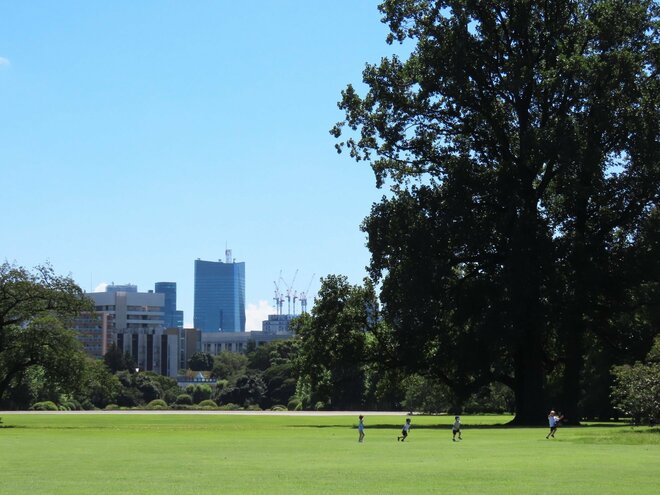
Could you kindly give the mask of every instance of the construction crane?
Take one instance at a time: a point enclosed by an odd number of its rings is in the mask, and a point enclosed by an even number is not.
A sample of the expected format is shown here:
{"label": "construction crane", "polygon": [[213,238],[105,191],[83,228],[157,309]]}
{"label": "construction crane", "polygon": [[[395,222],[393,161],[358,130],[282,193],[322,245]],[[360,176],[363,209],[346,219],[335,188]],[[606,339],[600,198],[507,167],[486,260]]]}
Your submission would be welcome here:
{"label": "construction crane", "polygon": [[286,297],[288,305],[288,315],[291,315],[291,299],[293,294],[294,304],[294,312],[295,310],[295,300],[297,299],[297,295],[293,289],[293,285],[295,282],[296,277],[298,273],[298,269],[296,269],[295,273],[292,280],[291,284],[287,284],[285,280],[280,276],[280,280],[285,284],[286,288]]}
{"label": "construction crane", "polygon": [[279,287],[276,281],[274,281],[275,289],[275,296],[274,298],[276,310],[278,315],[282,315],[282,308],[284,299]]}
{"label": "construction crane", "polygon": [[315,272],[310,279],[310,281],[305,291],[300,293],[301,311],[303,314],[307,312],[307,296],[313,280],[315,276]]}

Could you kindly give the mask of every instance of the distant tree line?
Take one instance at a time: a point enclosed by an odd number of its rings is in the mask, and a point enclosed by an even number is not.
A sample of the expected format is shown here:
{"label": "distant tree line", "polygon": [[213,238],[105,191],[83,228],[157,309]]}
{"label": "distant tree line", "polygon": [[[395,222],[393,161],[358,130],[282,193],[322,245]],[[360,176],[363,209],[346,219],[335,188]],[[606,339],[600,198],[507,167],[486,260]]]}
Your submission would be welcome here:
{"label": "distant tree line", "polygon": [[[0,268],[0,381],[4,385],[0,393],[0,409],[94,409],[117,408],[182,409],[203,408],[299,410],[312,409],[402,410],[434,413],[445,412],[513,412],[516,406],[515,395],[510,387],[496,380],[488,382],[466,394],[462,384],[441,379],[431,371],[424,372],[414,363],[406,362],[395,333],[383,315],[374,285],[368,279],[361,285],[351,285],[345,276],[331,275],[321,279],[321,288],[312,311],[293,320],[294,338],[258,346],[251,341],[244,354],[225,352],[215,356],[200,352],[190,357],[189,368],[204,373],[211,381],[180,387],[175,379],[150,372],[137,372],[131,356],[112,346],[101,361],[88,357],[67,325],[76,314],[91,310],[78,287],[67,277],[56,276],[50,267],[38,267],[34,272],[5,263]],[[596,360],[591,365],[592,373],[584,376],[581,400],[599,412],[590,417],[630,416],[638,422],[657,417],[660,400],[660,374],[658,370],[660,338],[656,338],[653,348],[639,345],[640,353],[620,354],[618,360]],[[465,349],[457,348],[451,362],[457,365],[456,373],[470,374],[472,343],[465,341]],[[608,384],[603,390],[588,380],[593,376],[606,376]],[[428,351],[420,347],[418,359]]]}

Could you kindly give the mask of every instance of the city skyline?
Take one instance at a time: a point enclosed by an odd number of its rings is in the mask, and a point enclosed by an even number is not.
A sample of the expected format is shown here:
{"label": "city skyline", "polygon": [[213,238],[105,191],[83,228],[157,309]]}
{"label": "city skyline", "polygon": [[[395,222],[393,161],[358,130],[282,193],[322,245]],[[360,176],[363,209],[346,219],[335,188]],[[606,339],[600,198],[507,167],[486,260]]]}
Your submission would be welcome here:
{"label": "city skyline", "polygon": [[66,0],[55,3],[16,3],[0,5],[0,168],[7,187],[3,198],[13,211],[0,217],[0,259],[30,267],[49,261],[57,273],[70,276],[88,293],[108,283],[131,283],[146,291],[159,281],[177,281],[179,309],[184,310],[186,327],[193,323],[193,263],[195,259],[222,259],[227,246],[246,264],[247,330],[260,330],[260,321],[275,313],[273,282],[283,278],[300,290],[309,289],[309,310],[321,276],[343,273],[356,285],[365,277],[369,256],[359,225],[384,192],[377,190],[371,168],[335,151],[330,129],[343,115],[336,105],[349,82],[359,88],[363,67],[402,48],[386,44],[387,27],[381,24],[376,2],[342,0],[325,4],[291,1],[255,6],[221,2],[117,2],[94,5]]}

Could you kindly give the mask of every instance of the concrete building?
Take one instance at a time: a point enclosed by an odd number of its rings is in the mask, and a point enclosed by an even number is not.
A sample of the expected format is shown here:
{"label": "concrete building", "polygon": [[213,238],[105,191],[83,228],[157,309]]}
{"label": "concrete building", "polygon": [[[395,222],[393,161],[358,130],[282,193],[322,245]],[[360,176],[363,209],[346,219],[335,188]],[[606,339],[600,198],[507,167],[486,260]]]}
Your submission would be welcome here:
{"label": "concrete building", "polygon": [[198,259],[194,262],[194,327],[204,332],[245,332],[246,317],[245,310],[245,262],[236,263],[231,256],[231,250],[226,250],[226,262],[219,261],[215,262]]}
{"label": "concrete building", "polygon": [[82,344],[86,352],[93,357],[98,358],[102,358],[110,347],[113,341],[113,338],[110,329],[112,325],[111,321],[112,317],[109,313],[100,313],[93,312],[89,313],[85,313],[76,318],[73,326],[77,333],[77,338]]}
{"label": "concrete building", "polygon": [[193,328],[185,328],[183,329],[179,329],[178,336],[179,334],[179,370],[186,370],[188,367],[188,362],[192,355],[201,351],[201,344],[202,332]]}
{"label": "concrete building", "polygon": [[147,293],[116,291],[97,293],[90,293],[86,295],[94,302],[96,311],[103,318],[107,318],[108,325],[106,330],[110,335],[110,339],[124,352],[130,353],[140,370],[156,372],[168,376],[176,376],[178,371],[180,358],[179,345],[180,338],[176,329],[169,333],[165,330],[163,317],[164,295],[151,292]]}
{"label": "concrete building", "polygon": [[290,321],[295,317],[292,315],[284,315],[280,314],[278,315],[268,315],[268,319],[262,322],[262,331],[267,334],[286,335],[291,335],[291,330],[290,332],[289,327]]}
{"label": "concrete building", "polygon": [[248,347],[248,342],[253,341],[258,346],[267,343],[279,340],[285,340],[291,338],[291,334],[285,335],[279,334],[268,334],[261,331],[251,331],[249,332],[226,333],[220,332],[211,333],[207,332],[202,332],[201,337],[201,351],[214,355],[227,351],[230,352],[237,352],[241,353],[246,351]]}

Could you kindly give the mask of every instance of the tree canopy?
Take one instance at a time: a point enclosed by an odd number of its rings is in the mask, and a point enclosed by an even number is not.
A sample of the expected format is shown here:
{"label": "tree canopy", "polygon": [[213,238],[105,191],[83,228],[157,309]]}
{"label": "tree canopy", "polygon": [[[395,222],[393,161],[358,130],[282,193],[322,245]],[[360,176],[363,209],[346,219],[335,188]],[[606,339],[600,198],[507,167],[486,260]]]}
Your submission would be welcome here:
{"label": "tree canopy", "polygon": [[[543,411],[559,401],[569,417],[578,419],[585,360],[649,347],[654,330],[649,304],[658,293],[657,215],[659,168],[658,5],[651,0],[489,1],[386,0],[379,7],[390,30],[388,43],[402,42],[412,49],[406,60],[394,55],[366,67],[362,75],[368,91],[362,97],[351,84],[343,92],[339,105],[346,117],[332,129],[339,151],[348,150],[353,159],[370,163],[379,187],[389,186],[390,194],[374,206],[364,225],[371,255],[371,277],[380,283],[384,317],[391,327],[401,366],[435,375],[464,396],[491,381],[500,381],[514,389],[517,423],[539,423]],[[633,259],[637,253],[653,253],[643,274]],[[635,327],[615,324],[634,311],[643,316]]]}
{"label": "tree canopy", "polygon": [[68,389],[75,389],[84,367],[84,354],[73,332],[67,329],[70,320],[81,312],[92,309],[88,300],[83,297],[83,292],[70,277],[56,276],[51,266],[37,266],[33,272],[4,262],[0,267],[0,400],[13,383],[17,383],[30,368],[39,367],[52,383]]}
{"label": "tree canopy", "polygon": [[309,386],[311,395],[310,404],[320,403],[325,407],[336,409],[349,409],[359,407],[362,403],[364,392],[364,366],[367,361],[367,334],[376,324],[378,317],[376,296],[373,286],[369,282],[364,286],[352,286],[344,276],[329,275],[321,280],[321,288],[310,315],[303,315],[292,322],[293,329],[300,341],[299,346],[298,366],[302,382]]}

